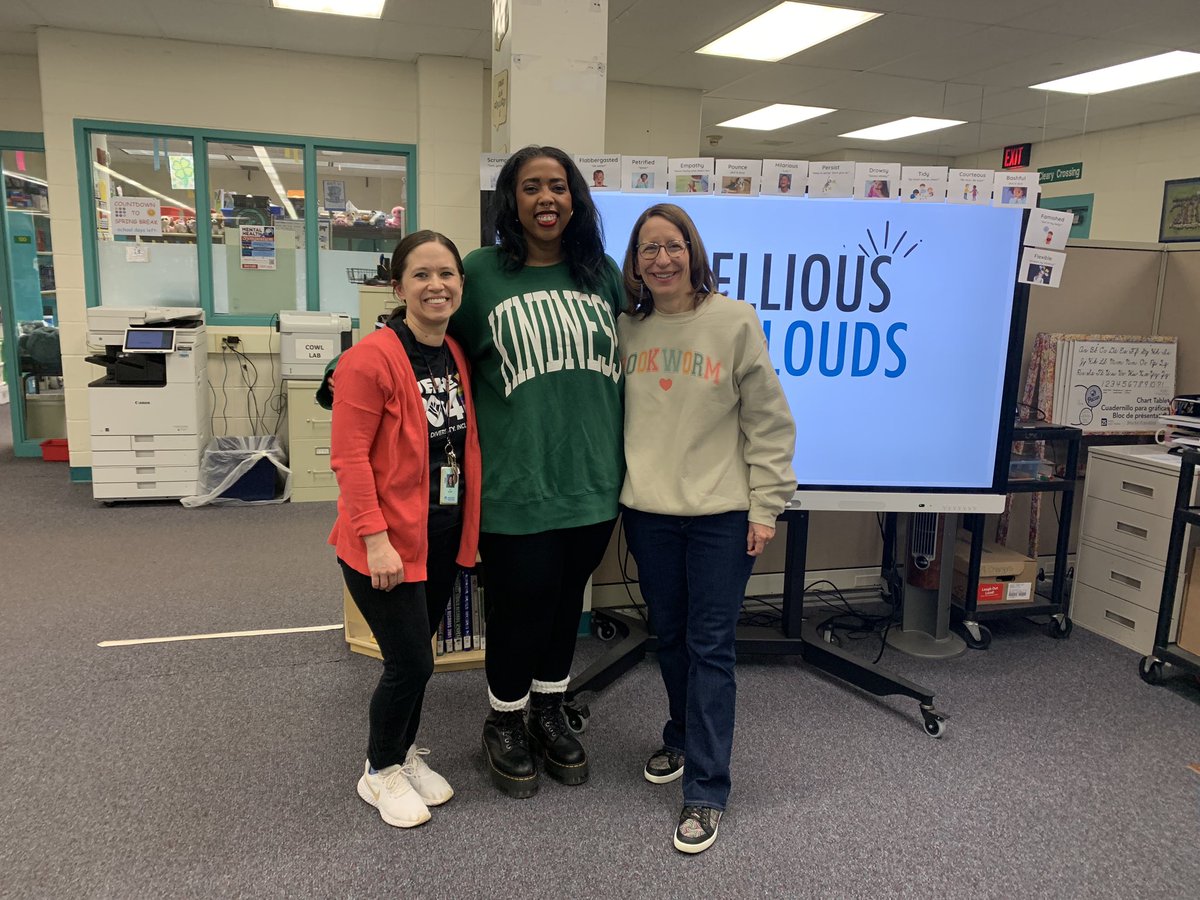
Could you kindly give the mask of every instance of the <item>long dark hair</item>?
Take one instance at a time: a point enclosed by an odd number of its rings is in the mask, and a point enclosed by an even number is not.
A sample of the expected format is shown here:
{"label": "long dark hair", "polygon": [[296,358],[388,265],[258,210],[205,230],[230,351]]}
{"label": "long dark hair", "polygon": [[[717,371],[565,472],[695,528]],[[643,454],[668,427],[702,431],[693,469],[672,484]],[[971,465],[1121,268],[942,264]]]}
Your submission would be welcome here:
{"label": "long dark hair", "polygon": [[[453,257],[460,277],[464,276],[464,268],[460,253],[453,241],[443,234],[430,230],[420,230],[405,236],[396,246],[391,258],[390,269],[393,291],[403,275],[408,257],[418,246],[432,242],[440,244],[448,249]],[[392,312],[388,320],[404,318],[407,306],[398,306]]]}
{"label": "long dark hair", "polygon": [[505,268],[516,272],[526,264],[527,248],[524,231],[518,218],[516,199],[517,180],[520,169],[532,159],[549,158],[559,163],[565,171],[572,204],[572,214],[563,232],[562,247],[572,277],[589,291],[596,291],[603,284],[606,268],[602,225],[587,183],[569,155],[556,147],[530,145],[514,153],[506,162],[498,176],[489,214],[489,224],[498,238]]}
{"label": "long dark hair", "polygon": [[627,311],[644,317],[654,310],[653,299],[641,276],[637,254],[638,236],[642,227],[651,217],[660,217],[678,228],[688,245],[689,255],[689,278],[692,289],[698,295],[708,295],[715,291],[716,283],[703,242],[693,221],[686,211],[674,204],[660,203],[645,210],[634,224],[624,258],[622,272],[627,301]]}

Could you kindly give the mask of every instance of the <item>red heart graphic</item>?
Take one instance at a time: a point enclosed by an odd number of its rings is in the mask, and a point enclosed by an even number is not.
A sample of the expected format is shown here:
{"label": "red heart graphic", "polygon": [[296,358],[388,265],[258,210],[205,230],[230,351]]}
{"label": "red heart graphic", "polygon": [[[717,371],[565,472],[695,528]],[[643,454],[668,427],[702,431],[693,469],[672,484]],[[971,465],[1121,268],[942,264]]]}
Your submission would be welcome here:
{"label": "red heart graphic", "polygon": [[661,378],[659,382],[660,387],[665,391],[669,390],[672,387],[673,381],[670,379]]}

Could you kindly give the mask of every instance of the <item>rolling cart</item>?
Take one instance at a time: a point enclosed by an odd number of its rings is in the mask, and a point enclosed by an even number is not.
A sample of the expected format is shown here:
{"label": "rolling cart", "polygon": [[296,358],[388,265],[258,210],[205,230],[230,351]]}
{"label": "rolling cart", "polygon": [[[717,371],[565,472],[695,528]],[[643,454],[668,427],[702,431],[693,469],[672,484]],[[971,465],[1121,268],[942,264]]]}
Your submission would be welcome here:
{"label": "rolling cart", "polygon": [[980,608],[978,604],[979,573],[983,546],[984,514],[972,514],[964,517],[964,526],[971,536],[970,552],[965,591],[962,601],[955,600],[951,610],[959,622],[957,630],[971,649],[986,649],[991,643],[991,632],[983,622],[1004,618],[1049,615],[1048,634],[1057,639],[1064,639],[1070,635],[1073,626],[1068,615],[1069,597],[1064,597],[1073,506],[1082,430],[1076,427],[1035,422],[1017,422],[1012,430],[1013,444],[1040,442],[1066,442],[1066,456],[1063,476],[1040,480],[1036,471],[1032,471],[1029,478],[1013,479],[1011,475],[1006,487],[1007,493],[1060,492],[1062,497],[1059,526],[1052,583],[1048,596],[1039,595],[1035,588],[1030,602],[1018,605],[1008,604]]}
{"label": "rolling cart", "polygon": [[1171,622],[1174,612],[1179,573],[1183,557],[1184,541],[1188,525],[1200,526],[1200,506],[1190,505],[1196,467],[1200,462],[1200,450],[1188,448],[1181,453],[1181,465],[1158,615],[1153,649],[1150,655],[1142,657],[1139,663],[1139,675],[1147,684],[1158,685],[1164,680],[1164,666],[1168,663],[1194,675],[1200,675],[1200,656],[1170,641]]}

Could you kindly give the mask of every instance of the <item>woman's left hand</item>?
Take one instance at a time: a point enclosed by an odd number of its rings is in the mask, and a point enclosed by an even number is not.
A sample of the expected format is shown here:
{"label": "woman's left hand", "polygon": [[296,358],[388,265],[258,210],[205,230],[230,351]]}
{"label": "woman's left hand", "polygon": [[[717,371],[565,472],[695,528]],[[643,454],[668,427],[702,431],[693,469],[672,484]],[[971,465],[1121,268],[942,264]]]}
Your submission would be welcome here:
{"label": "woman's left hand", "polygon": [[765,550],[766,546],[773,538],[775,534],[775,528],[751,522],[749,526],[747,540],[747,553],[751,556],[759,556]]}

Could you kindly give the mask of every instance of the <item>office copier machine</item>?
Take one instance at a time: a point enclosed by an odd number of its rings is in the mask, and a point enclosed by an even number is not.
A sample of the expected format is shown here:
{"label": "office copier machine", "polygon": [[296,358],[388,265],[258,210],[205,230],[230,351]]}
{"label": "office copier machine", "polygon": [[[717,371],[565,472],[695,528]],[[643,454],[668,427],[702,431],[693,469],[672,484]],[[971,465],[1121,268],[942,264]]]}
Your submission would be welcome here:
{"label": "office copier machine", "polygon": [[88,384],[92,459],[93,496],[102,501],[178,498],[195,494],[201,456],[211,436],[209,384],[207,370],[207,341],[203,310],[195,308],[155,308],[127,309],[101,306],[87,310],[89,362],[105,368],[106,376]]}

